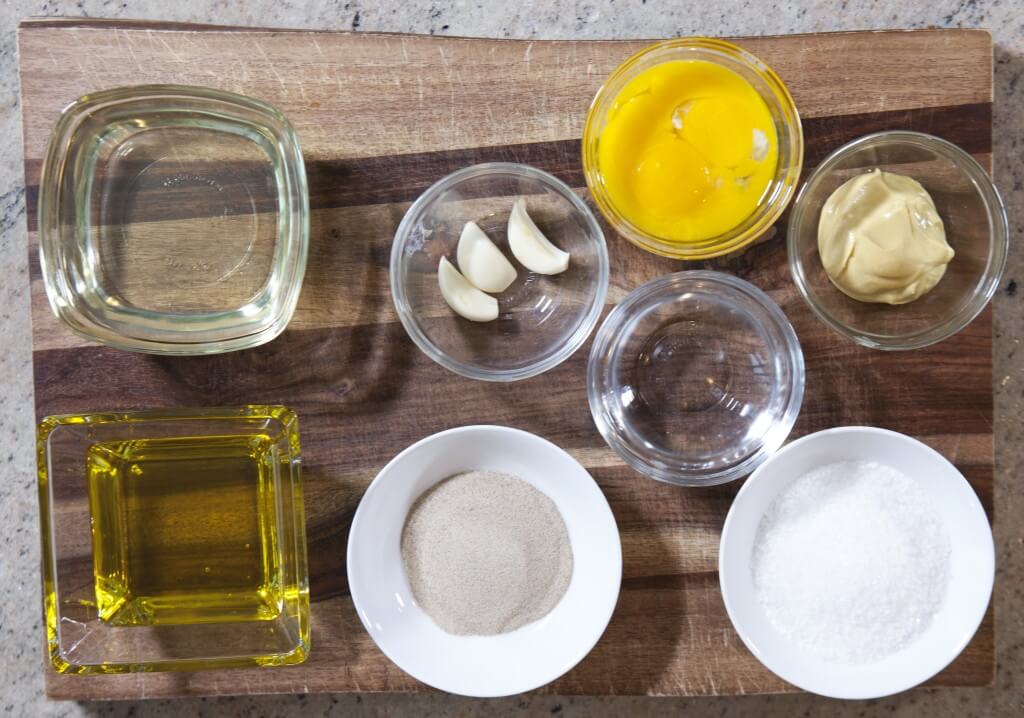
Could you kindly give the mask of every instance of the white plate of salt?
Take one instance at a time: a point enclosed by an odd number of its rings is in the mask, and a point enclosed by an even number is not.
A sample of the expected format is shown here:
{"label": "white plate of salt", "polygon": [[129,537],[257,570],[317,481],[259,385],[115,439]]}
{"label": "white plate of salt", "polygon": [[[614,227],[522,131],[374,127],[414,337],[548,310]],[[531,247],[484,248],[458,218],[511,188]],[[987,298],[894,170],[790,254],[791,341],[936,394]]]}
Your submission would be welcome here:
{"label": "white plate of salt", "polygon": [[[623,561],[617,525],[603,494],[588,472],[562,448],[528,432],[500,426],[468,426],[440,432],[413,444],[391,460],[370,484],[353,518],[347,553],[348,581],[355,608],[370,637],[393,663],[416,679],[443,691],[475,697],[505,696],[535,689],[560,677],[586,656],[605,630],[617,602]],[[519,566],[521,576],[498,575],[522,595],[523,608],[504,595],[494,595],[494,610],[485,605],[479,615],[459,615],[468,604],[478,609],[495,585],[475,580],[485,565],[461,566],[461,550],[476,561],[486,550],[494,551],[504,567]],[[478,519],[464,523],[467,514],[497,510],[483,500],[491,489],[508,504],[509,511],[492,517],[496,539],[487,536],[489,524]],[[556,572],[548,591],[549,597],[528,595],[538,587],[538,572]],[[497,628],[495,616],[504,616],[504,628]],[[415,545],[434,536],[433,546]],[[459,546],[468,539],[476,545]]]}
{"label": "white plate of salt", "polygon": [[790,443],[756,470],[738,493],[723,527],[719,560],[720,582],[727,611],[741,639],[757,658],[776,675],[804,690],[835,698],[870,699],[901,692],[928,680],[956,658],[974,635],[990,602],[994,578],[994,546],[990,527],[982,505],[963,475],[937,451],[909,436],[873,427],[841,427],[812,434]]}

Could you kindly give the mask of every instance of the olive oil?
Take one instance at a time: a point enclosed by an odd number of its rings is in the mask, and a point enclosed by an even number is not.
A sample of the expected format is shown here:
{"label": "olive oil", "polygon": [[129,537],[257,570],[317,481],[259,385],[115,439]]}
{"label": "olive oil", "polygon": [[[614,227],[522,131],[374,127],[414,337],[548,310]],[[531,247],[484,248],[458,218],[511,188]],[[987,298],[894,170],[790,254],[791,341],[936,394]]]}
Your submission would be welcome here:
{"label": "olive oil", "polygon": [[244,435],[129,440],[94,444],[87,450],[87,482],[91,515],[96,602],[100,618],[111,625],[126,626],[243,621],[270,621],[277,618],[286,599],[279,544],[274,474],[277,469],[278,449],[269,435]]}

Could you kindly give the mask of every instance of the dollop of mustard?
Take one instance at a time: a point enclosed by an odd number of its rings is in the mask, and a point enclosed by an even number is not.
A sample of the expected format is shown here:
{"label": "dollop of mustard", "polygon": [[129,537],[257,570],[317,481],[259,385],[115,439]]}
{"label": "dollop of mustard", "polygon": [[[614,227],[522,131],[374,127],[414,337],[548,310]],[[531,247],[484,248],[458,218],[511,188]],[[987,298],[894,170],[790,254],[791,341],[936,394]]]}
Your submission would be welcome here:
{"label": "dollop of mustard", "polygon": [[818,249],[825,271],[835,286],[847,295],[860,301],[898,305],[914,301],[933,289],[943,276],[955,253],[947,242],[944,225],[932,198],[920,183],[909,177],[876,169],[847,181],[832,193],[823,206],[818,226]]}

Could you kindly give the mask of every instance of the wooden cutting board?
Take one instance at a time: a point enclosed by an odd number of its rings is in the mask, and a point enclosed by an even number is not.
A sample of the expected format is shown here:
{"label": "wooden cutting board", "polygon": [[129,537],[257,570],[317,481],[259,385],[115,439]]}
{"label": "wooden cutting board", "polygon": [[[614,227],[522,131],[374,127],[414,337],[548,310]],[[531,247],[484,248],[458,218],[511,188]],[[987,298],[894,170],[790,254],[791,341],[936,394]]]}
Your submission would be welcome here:
{"label": "wooden cutting board", "polygon": [[[411,442],[443,428],[474,423],[507,424],[535,432],[565,447],[588,468],[610,501],[621,531],[624,565],[621,599],[605,636],[581,664],[544,691],[561,694],[701,695],[794,691],[759,664],[732,630],[719,593],[716,565],[720,527],[739,484],[703,490],[674,488],[644,478],[625,467],[607,448],[591,421],[583,385],[589,344],[549,374],[511,385],[474,382],[444,371],[418,351],[398,324],[388,292],[387,263],[392,235],[408,204],[431,183],[454,169],[486,160],[513,160],[538,166],[582,189],[579,141],[587,105],[604,77],[646,41],[523,41],[245,29],[86,20],[26,20],[19,31],[37,415],[142,407],[285,403],[300,412],[310,553],[313,651],[305,665],[281,669],[86,677],[46,675],[47,694],[58,699],[94,699],[280,692],[413,691],[424,689],[379,653],[352,610],[343,559],[350,521],[364,488],[386,461]],[[299,133],[307,161],[312,213],[309,266],[297,313],[284,336],[259,349],[206,358],[163,358],[123,352],[84,342],[65,330],[47,308],[37,257],[36,200],[43,147],[61,108],[83,93],[121,85],[165,82],[213,86],[263,99],[283,109]],[[797,294],[785,265],[784,219],[766,239],[737,258],[706,263],[747,278],[771,294],[793,322],[807,358],[806,398],[793,436],[837,425],[870,424],[914,434],[949,457],[971,481],[991,516],[993,495],[992,320],[988,310],[960,335],[929,349],[906,353],[868,351],[838,337],[816,320]],[[930,30],[749,38],[739,42],[771,65],[789,85],[804,119],[807,170],[840,144],[871,131],[899,127],[935,133],[963,146],[988,167],[991,157],[992,43],[987,31]],[[684,267],[634,248],[605,226],[611,257],[610,305],[644,281]],[[988,686],[994,678],[994,624],[991,611],[965,653],[929,685]]]}

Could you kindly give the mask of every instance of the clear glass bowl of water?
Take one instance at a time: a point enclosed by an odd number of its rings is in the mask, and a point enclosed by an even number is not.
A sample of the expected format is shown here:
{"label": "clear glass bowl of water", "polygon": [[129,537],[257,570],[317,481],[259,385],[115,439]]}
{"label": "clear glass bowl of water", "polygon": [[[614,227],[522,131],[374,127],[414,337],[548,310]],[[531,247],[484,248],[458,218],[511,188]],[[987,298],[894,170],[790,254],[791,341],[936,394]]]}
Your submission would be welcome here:
{"label": "clear glass bowl of water", "polygon": [[631,292],[608,316],[595,337],[588,364],[588,397],[595,424],[611,448],[632,468],[652,478],[674,484],[692,486],[721,484],[749,474],[783,444],[798,416],[804,392],[804,361],[798,338],[782,310],[767,294],[743,279],[715,271],[684,271],[656,279]]}
{"label": "clear glass bowl of water", "polygon": [[284,116],[270,105],[241,95],[196,87],[153,85],[112,89],[81,97],[63,110],[49,143],[41,175],[39,203],[39,254],[45,286],[52,310],[75,334],[119,348],[159,354],[210,354],[251,347],[270,341],[284,329],[295,309],[305,269],[308,241],[308,196],[304,164],[296,134]]}

